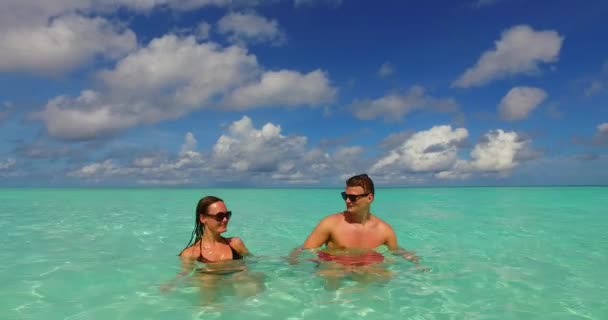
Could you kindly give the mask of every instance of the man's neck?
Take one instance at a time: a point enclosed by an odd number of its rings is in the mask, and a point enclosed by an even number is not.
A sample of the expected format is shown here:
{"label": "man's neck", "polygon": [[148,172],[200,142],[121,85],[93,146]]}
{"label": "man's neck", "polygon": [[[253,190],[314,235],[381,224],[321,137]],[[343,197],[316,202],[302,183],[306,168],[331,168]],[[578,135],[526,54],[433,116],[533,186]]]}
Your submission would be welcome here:
{"label": "man's neck", "polygon": [[347,212],[349,211],[345,212],[345,215],[347,222],[351,223],[355,223],[364,224],[371,218],[371,212],[369,211],[355,212]]}

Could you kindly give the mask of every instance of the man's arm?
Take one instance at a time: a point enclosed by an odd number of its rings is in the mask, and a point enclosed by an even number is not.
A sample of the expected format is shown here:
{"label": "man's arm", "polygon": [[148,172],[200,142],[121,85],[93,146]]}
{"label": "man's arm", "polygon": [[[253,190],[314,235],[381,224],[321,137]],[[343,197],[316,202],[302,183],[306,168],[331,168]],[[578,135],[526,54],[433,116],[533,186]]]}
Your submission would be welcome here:
{"label": "man's arm", "polygon": [[290,252],[289,259],[290,263],[294,264],[297,263],[297,258],[302,251],[306,249],[312,249],[317,248],[329,241],[331,230],[330,226],[331,222],[331,216],[325,218],[319,222],[317,226],[313,230],[307,238],[302,246],[297,247]]}
{"label": "man's arm", "polygon": [[333,216],[329,216],[320,221],[319,223],[307,238],[302,246],[303,249],[311,249],[318,248],[329,241],[331,232],[331,227]]}
{"label": "man's arm", "polygon": [[412,262],[417,266],[419,266],[419,257],[412,251],[405,250],[405,249],[398,246],[396,235],[393,229],[387,224],[387,232],[386,230],[387,236],[386,245],[392,254],[401,256],[405,259]]}

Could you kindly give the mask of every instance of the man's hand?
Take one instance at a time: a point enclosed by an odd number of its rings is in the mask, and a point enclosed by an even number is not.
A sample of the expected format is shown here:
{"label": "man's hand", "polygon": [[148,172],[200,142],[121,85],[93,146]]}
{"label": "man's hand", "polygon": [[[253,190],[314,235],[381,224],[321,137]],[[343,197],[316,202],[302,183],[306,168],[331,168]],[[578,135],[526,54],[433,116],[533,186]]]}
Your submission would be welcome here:
{"label": "man's hand", "polygon": [[170,291],[173,287],[173,283],[166,283],[168,284],[164,284],[160,286],[160,291],[164,293],[166,293]]}
{"label": "man's hand", "polygon": [[416,268],[418,270],[422,272],[429,272],[433,270],[429,267],[423,267],[418,265]]}
{"label": "man's hand", "polygon": [[406,251],[402,256],[403,256],[403,258],[415,264],[417,270],[424,272],[430,272],[431,270],[431,268],[429,267],[425,267],[421,266],[419,262],[420,258],[414,254],[416,253],[412,251],[410,252]]}
{"label": "man's hand", "polygon": [[413,252],[407,252],[407,251],[403,254],[403,258],[407,260],[412,262],[417,265],[419,264],[419,257],[415,255],[416,254],[412,251]]}
{"label": "man's hand", "polygon": [[287,258],[289,264],[294,265],[298,264],[298,258],[300,254],[304,249],[303,246],[299,246],[292,250]]}

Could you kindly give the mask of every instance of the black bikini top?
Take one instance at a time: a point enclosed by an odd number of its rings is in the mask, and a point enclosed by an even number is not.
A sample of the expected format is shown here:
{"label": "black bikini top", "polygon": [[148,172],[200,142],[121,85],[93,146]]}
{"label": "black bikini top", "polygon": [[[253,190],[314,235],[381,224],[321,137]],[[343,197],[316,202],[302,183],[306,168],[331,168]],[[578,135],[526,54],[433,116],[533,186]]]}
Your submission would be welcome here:
{"label": "black bikini top", "polygon": [[[239,260],[243,259],[242,255],[240,254],[226,241],[231,250],[232,258],[232,260]],[[201,242],[200,255],[197,260],[200,262],[205,263],[210,263],[219,262],[217,261],[212,261],[207,259],[203,256],[202,249],[202,239]]]}

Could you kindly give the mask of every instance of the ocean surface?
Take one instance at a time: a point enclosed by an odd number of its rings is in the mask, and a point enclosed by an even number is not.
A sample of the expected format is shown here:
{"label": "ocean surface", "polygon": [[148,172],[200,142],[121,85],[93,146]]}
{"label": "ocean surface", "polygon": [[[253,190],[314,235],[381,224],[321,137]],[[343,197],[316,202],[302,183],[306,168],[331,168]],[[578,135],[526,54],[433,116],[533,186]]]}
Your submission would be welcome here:
{"label": "ocean surface", "polygon": [[[385,281],[363,281],[347,277],[337,290],[328,290],[308,252],[303,253],[296,265],[289,264],[284,257],[302,242],[322,216],[345,209],[338,189],[0,189],[0,319],[387,319],[608,319],[608,187],[481,187],[477,188],[378,188],[371,212],[393,225],[401,246],[416,252],[431,272],[422,272],[407,261],[387,255],[386,269],[394,275]],[[245,260],[250,272],[261,275],[264,289],[252,296],[242,295],[226,289],[238,282],[228,276],[210,301],[195,276],[183,279],[167,292],[159,289],[174,278],[181,268],[177,255],[189,241],[194,224],[194,211],[197,200],[205,195],[215,195],[224,199],[233,216],[226,236],[240,236],[254,256]]]}

